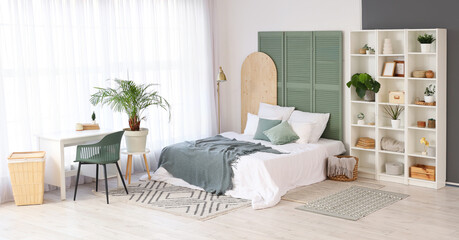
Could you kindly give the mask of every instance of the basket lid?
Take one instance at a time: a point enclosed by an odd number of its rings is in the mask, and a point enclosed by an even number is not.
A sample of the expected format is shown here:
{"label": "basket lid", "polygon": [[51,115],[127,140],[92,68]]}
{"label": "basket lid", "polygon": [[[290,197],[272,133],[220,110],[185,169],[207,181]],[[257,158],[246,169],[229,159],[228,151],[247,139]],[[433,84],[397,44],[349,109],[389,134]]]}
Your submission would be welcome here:
{"label": "basket lid", "polygon": [[36,151],[32,152],[12,152],[8,158],[10,160],[18,159],[16,160],[23,159],[40,158],[44,158],[46,153],[45,151]]}

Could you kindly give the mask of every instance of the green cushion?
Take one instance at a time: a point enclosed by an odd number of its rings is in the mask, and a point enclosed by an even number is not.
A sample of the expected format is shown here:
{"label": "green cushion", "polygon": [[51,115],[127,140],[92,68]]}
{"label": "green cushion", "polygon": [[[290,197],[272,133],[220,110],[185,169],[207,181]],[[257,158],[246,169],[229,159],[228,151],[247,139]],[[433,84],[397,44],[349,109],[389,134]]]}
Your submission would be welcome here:
{"label": "green cushion", "polygon": [[269,139],[273,144],[278,145],[286,144],[295,141],[299,139],[299,137],[294,131],[290,125],[287,121],[285,121],[280,124],[270,129],[263,132]]}
{"label": "green cushion", "polygon": [[269,139],[263,132],[270,129],[279,124],[283,121],[279,120],[272,120],[260,118],[258,124],[257,130],[254,136],[254,139],[261,140],[270,141]]}

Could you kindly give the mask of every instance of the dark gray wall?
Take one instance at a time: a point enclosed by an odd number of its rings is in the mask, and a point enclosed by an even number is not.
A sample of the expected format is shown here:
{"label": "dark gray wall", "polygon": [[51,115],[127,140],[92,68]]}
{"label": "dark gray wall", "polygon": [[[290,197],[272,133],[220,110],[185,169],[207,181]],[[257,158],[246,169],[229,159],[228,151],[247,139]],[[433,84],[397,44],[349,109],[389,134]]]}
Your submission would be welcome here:
{"label": "dark gray wall", "polygon": [[455,124],[459,116],[459,95],[457,92],[459,89],[459,79],[454,76],[459,76],[459,35],[459,0],[454,0],[362,0],[362,29],[399,29],[410,28],[414,29],[419,28],[447,28],[447,62],[448,75],[447,88],[447,102],[448,100],[447,112],[447,181],[452,182],[459,183],[459,124]]}

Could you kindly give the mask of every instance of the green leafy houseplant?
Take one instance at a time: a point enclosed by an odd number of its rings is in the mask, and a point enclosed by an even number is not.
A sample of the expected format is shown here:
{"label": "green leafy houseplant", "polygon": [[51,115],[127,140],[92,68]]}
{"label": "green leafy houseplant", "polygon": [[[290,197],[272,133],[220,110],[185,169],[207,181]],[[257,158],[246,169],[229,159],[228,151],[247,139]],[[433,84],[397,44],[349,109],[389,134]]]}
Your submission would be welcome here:
{"label": "green leafy houseplant", "polygon": [[107,89],[96,87],[98,91],[91,95],[90,102],[94,105],[101,104],[110,106],[114,111],[127,113],[129,118],[129,124],[131,131],[139,131],[140,127],[140,122],[146,118],[142,115],[145,109],[146,109],[150,106],[155,105],[160,107],[169,112],[169,119],[170,117],[170,106],[167,100],[160,96],[157,91],[151,91],[149,88],[156,84],[137,84],[130,80],[115,79],[114,81],[118,84],[118,88],[105,88]]}
{"label": "green leafy houseplant", "polygon": [[436,39],[434,38],[432,34],[427,34],[427,33],[423,35],[419,35],[417,39],[421,44],[429,44],[433,43]]}
{"label": "green leafy houseplant", "polygon": [[399,105],[392,106],[388,105],[390,106],[384,106],[383,109],[385,114],[392,120],[398,120],[401,114],[404,110],[404,107]]}
{"label": "green leafy houseplant", "polygon": [[357,95],[361,98],[364,98],[366,91],[371,91],[375,93],[379,92],[380,87],[380,83],[374,80],[369,74],[365,73],[357,73],[352,76],[350,81],[346,84],[349,89],[352,86],[354,86],[356,90]]}
{"label": "green leafy houseplant", "polygon": [[433,96],[435,94],[436,90],[436,86],[433,84],[431,84],[427,87],[426,88],[424,94],[426,96]]}

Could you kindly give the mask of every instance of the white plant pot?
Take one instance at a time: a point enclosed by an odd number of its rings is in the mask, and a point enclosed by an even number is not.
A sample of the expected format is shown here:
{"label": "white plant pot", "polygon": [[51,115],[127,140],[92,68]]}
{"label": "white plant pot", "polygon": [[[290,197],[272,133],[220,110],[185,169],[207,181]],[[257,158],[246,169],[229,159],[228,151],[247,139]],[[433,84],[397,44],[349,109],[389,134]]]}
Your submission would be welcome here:
{"label": "white plant pot", "polygon": [[357,124],[360,125],[365,125],[365,121],[363,120],[358,120]]}
{"label": "white plant pot", "polygon": [[130,128],[126,128],[124,134],[126,142],[127,151],[130,152],[144,152],[146,148],[146,138],[148,134],[148,129],[146,128],[141,128],[140,131],[131,131]]}
{"label": "white plant pot", "polygon": [[435,101],[435,97],[433,96],[424,96],[424,101],[427,103],[433,103]]}
{"label": "white plant pot", "polygon": [[369,55],[371,54],[370,50],[366,50],[366,54]]}
{"label": "white plant pot", "polygon": [[421,44],[421,52],[424,53],[430,53],[431,51],[431,45],[433,44]]}
{"label": "white plant pot", "polygon": [[400,127],[401,120],[399,119],[395,120],[391,120],[391,122],[392,128],[397,129]]}

